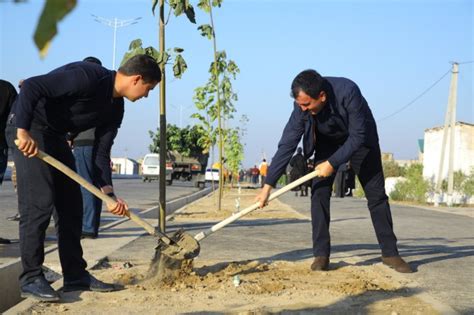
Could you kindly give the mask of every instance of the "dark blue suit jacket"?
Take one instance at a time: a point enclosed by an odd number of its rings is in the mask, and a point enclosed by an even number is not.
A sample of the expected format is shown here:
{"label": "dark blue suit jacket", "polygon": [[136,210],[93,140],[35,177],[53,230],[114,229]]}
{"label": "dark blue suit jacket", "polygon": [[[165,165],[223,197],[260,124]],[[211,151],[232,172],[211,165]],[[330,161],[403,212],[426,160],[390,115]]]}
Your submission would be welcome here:
{"label": "dark blue suit jacket", "polygon": [[[325,77],[328,84],[326,93],[328,97],[326,105],[331,112],[339,117],[338,121],[340,129],[347,133],[347,138],[343,144],[337,148],[333,154],[328,158],[329,163],[336,169],[342,164],[347,162],[355,152],[363,146],[370,147],[378,147],[378,138],[376,124],[370,109],[358,86],[352,81],[346,78],[330,77]],[[314,132],[313,125],[315,123],[309,111],[302,111],[298,105],[294,102],[294,108],[288,122],[285,127],[281,138],[278,145],[278,149],[271,162],[265,182],[274,187],[279,178],[284,172],[288,163],[295,151],[298,144],[303,136],[303,148],[305,157],[310,158],[313,154],[315,150]]]}

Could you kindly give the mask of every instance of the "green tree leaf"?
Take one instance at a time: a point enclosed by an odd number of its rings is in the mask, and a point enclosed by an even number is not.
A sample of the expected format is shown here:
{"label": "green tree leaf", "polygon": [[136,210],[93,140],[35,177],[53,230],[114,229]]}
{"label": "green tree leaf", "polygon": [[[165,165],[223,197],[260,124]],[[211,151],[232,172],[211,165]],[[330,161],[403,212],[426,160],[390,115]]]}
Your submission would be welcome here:
{"label": "green tree leaf", "polygon": [[152,0],[152,12],[154,16],[155,14],[155,10],[158,3],[158,0]]}
{"label": "green tree leaf", "polygon": [[213,31],[211,26],[209,24],[199,25],[198,29],[201,33],[201,36],[206,37],[209,39],[212,39],[213,35]]}
{"label": "green tree leaf", "polygon": [[195,16],[195,12],[193,6],[189,4],[188,4],[185,9],[185,13],[187,17],[191,23],[196,24]]}
{"label": "green tree leaf", "polygon": [[209,3],[208,0],[200,0],[197,6],[202,10],[207,13],[211,12],[210,11]]}
{"label": "green tree leaf", "polygon": [[77,3],[77,0],[47,0],[45,4],[34,34],[34,41],[39,51],[41,59],[45,57],[48,51],[51,42],[54,37],[57,33],[57,23],[62,20],[65,16],[73,10]]}
{"label": "green tree leaf", "polygon": [[178,78],[181,78],[182,74],[186,71],[187,67],[187,65],[183,57],[179,54],[175,57],[173,68],[174,76]]}

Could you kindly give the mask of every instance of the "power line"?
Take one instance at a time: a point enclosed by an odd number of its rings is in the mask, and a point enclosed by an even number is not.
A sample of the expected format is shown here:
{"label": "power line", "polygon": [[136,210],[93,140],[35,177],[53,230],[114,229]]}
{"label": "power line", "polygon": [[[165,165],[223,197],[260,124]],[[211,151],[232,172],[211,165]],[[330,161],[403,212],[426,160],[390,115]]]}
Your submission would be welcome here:
{"label": "power line", "polygon": [[425,90],[411,101],[396,111],[389,115],[382,118],[377,121],[380,122],[389,118],[390,118],[404,110],[414,103],[424,95],[430,90],[446,76],[451,72],[451,69],[450,69],[445,73],[437,80],[432,84]]}

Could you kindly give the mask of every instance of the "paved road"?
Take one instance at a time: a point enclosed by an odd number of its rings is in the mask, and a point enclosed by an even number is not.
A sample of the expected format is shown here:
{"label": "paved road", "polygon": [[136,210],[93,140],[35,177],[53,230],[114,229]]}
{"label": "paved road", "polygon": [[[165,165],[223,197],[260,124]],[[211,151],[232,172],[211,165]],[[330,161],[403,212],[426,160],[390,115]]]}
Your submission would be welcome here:
{"label": "paved road", "polygon": [[[474,209],[463,209],[469,215],[460,215],[437,211],[433,209],[420,208],[391,204],[395,232],[398,238],[400,253],[418,272],[407,276],[418,282],[423,289],[437,299],[449,305],[454,309],[465,314],[474,314],[474,220],[472,216]],[[353,198],[333,198],[331,215],[332,257],[342,258],[356,255],[363,258],[362,264],[371,264],[379,261],[380,253],[366,205],[367,201]],[[310,200],[306,197],[296,197],[290,193],[279,198],[286,203],[310,219]],[[459,212],[456,208],[453,212]]]}
{"label": "paved road", "polygon": [[[0,237],[7,238],[15,243],[8,245],[0,245],[0,265],[19,255],[18,237],[18,222],[12,222],[4,219],[16,213],[17,209],[17,198],[12,185],[11,181],[5,181],[0,188]],[[150,183],[144,183],[139,179],[114,179],[114,187],[117,195],[126,201],[132,209],[138,209],[142,210],[157,206],[159,197],[159,186],[157,180]],[[190,183],[186,182],[178,182],[174,181],[172,186],[167,186],[167,194],[166,198],[167,202],[191,194],[199,189],[192,187]],[[104,209],[101,219],[101,224],[103,225],[119,219],[120,218],[111,214]],[[47,240],[46,245],[54,243],[56,239],[54,229],[53,220],[47,232]]]}

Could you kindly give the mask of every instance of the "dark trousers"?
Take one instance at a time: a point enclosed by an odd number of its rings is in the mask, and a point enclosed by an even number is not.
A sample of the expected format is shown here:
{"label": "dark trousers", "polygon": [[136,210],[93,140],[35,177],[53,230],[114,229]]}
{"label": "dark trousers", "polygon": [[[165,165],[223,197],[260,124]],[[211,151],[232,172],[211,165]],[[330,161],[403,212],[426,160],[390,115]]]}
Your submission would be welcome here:
{"label": "dark trousers", "polygon": [[[351,165],[359,180],[363,188],[368,202],[368,206],[378,242],[383,256],[388,257],[398,255],[397,244],[396,246],[397,239],[393,231],[393,226],[390,208],[384,185],[384,178],[382,166],[380,148],[370,148],[363,147],[352,156],[351,161]],[[328,178],[319,178],[313,179],[311,203],[313,246],[313,252],[314,256],[330,256],[330,235],[329,231],[330,219],[330,199],[335,175]],[[326,160],[329,156],[329,154],[320,155],[316,154],[316,165]]]}
{"label": "dark trousers", "polygon": [[[80,242],[82,221],[82,200],[79,185],[38,158],[27,158],[15,147],[14,152],[14,160],[17,168],[18,196],[18,202],[20,217],[20,246],[23,271],[20,277],[20,284],[25,285],[44,275],[41,267],[44,261],[44,239],[54,209],[56,213],[56,230],[59,254],[64,280],[69,281],[78,279],[87,274],[86,263],[82,257],[83,253]],[[56,134],[43,130],[30,130],[31,134],[37,143],[39,148],[65,164],[75,170],[74,159],[64,136]],[[16,129],[9,125],[8,132],[9,141],[11,144],[16,136]]]}
{"label": "dark trousers", "polygon": [[[102,207],[102,201],[86,189],[81,187],[81,191],[83,203],[83,216],[82,231],[89,233],[98,234],[100,223],[100,219]],[[79,146],[74,148],[73,154],[74,154],[76,168],[79,175],[89,182],[93,184],[93,146]]]}
{"label": "dark trousers", "polygon": [[7,167],[8,157],[8,147],[3,147],[5,146],[0,145],[0,185],[2,184],[4,177],[5,172]]}

